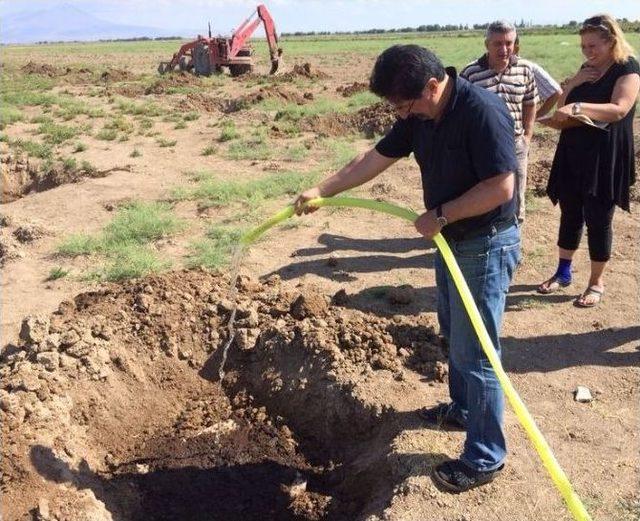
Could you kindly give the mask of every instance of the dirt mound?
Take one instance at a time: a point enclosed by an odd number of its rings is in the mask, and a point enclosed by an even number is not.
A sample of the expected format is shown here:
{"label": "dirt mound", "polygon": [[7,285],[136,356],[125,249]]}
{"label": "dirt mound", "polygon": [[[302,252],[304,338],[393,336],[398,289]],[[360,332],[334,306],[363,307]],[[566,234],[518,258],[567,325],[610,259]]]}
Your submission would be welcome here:
{"label": "dirt mound", "polygon": [[203,93],[188,93],[185,98],[179,101],[177,105],[178,108],[187,112],[191,111],[206,112],[210,113],[224,111],[226,106],[226,103],[218,98],[213,97]]}
{"label": "dirt mound", "polygon": [[119,85],[112,89],[114,93],[125,97],[134,98],[139,97],[145,94],[146,88],[142,85],[135,83]]}
{"label": "dirt mound", "polygon": [[397,118],[395,111],[387,103],[379,102],[350,114],[333,114],[321,116],[312,116],[305,119],[302,124],[303,129],[314,132],[324,136],[333,136],[342,135],[346,133],[364,133],[367,137],[371,138],[377,135],[383,135],[389,130]]}
{"label": "dirt mound", "polygon": [[104,82],[112,82],[130,81],[136,79],[136,75],[130,72],[125,70],[112,68],[108,68],[100,74],[100,80]]}
{"label": "dirt mound", "polygon": [[326,79],[330,77],[327,73],[315,68],[311,63],[306,62],[302,64],[295,64],[292,70],[279,75],[275,76],[276,79],[284,81],[292,81],[299,78],[305,78],[318,80],[319,79]]}
{"label": "dirt mound", "polygon": [[547,196],[546,195],[547,184],[552,163],[547,159],[541,159],[534,162],[530,162],[527,169],[527,186],[536,196],[541,197]]}
{"label": "dirt mound", "polygon": [[55,77],[64,74],[63,69],[49,64],[40,64],[30,61],[22,67],[21,66],[21,71],[25,74],[34,74],[46,76],[51,77]]}
{"label": "dirt mound", "polygon": [[293,103],[302,105],[314,97],[308,93],[300,94],[299,92],[290,90],[279,86],[267,86],[261,88],[257,91],[225,102],[222,110],[226,113],[231,113],[246,109],[262,101],[269,99],[281,100],[284,103]]}
{"label": "dirt mound", "polygon": [[87,165],[74,168],[69,168],[60,163],[49,166],[42,171],[40,161],[33,162],[19,156],[8,154],[0,158],[2,173],[2,195],[0,203],[7,203],[20,198],[32,192],[39,192],[51,189],[66,183],[74,183],[88,177],[104,177],[113,171],[122,170],[128,170],[130,166],[117,167],[101,171],[94,169]]}
{"label": "dirt mound", "polygon": [[[402,365],[412,359],[435,372],[445,358],[428,323],[412,325],[400,318],[389,320],[329,305],[325,297],[311,288],[287,289],[276,276],[262,283],[244,277],[239,281],[235,340],[231,346],[222,383],[217,379],[228,334],[226,323],[233,307],[227,296],[229,280],[203,271],[183,271],[120,285],[108,284],[63,303],[52,316],[30,316],[23,323],[18,345],[6,347],[2,355],[0,401],[3,436],[2,484],[8,520],[27,516],[44,519],[199,519],[220,511],[219,519],[353,519],[371,497],[371,485],[379,479],[388,448],[376,462],[367,454],[368,470],[350,459],[367,443],[358,443],[351,457],[343,451],[350,443],[375,437],[386,412],[358,390],[358,381],[365,385],[372,371],[387,370],[390,385],[402,386]],[[345,472],[351,464],[357,465],[358,472]],[[339,456],[345,468],[334,463]]]}
{"label": "dirt mound", "polygon": [[145,89],[145,94],[162,94],[172,87],[197,86],[201,86],[202,82],[200,78],[190,73],[183,71],[165,74]]}
{"label": "dirt mound", "polygon": [[349,97],[357,93],[367,91],[369,87],[366,83],[360,82],[355,82],[350,84],[344,85],[337,87],[336,92],[341,94],[344,97]]}

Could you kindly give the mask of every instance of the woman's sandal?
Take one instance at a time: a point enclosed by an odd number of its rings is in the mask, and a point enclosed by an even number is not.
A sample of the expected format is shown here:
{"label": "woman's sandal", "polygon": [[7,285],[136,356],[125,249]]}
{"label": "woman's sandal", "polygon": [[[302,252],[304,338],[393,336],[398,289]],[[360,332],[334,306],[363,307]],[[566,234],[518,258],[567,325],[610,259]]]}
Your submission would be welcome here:
{"label": "woman's sandal", "polygon": [[561,281],[558,276],[554,276],[544,282],[537,288],[537,292],[541,294],[550,294],[556,292],[562,288],[568,287],[571,283],[571,281],[565,282]]}
{"label": "woman's sandal", "polygon": [[[604,295],[604,289],[600,289],[595,286],[591,286],[586,289],[584,293],[577,298],[574,302],[574,306],[582,308],[590,308],[594,307],[599,304],[602,300]],[[593,299],[589,301],[586,300],[590,297]]]}

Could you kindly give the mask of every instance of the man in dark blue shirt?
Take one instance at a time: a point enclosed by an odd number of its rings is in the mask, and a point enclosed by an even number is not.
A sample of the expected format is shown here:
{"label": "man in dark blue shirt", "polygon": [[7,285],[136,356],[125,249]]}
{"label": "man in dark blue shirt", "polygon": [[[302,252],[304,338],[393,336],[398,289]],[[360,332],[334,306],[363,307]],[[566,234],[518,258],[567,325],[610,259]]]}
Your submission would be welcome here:
{"label": "man in dark blue shirt", "polygon": [[[429,240],[440,231],[447,238],[482,316],[495,348],[500,352],[499,335],[509,284],[520,257],[520,235],[515,215],[514,174],[517,164],[515,155],[513,122],[504,103],[495,95],[458,78],[454,68],[445,69],[434,53],[415,45],[397,45],[386,50],[377,59],[370,81],[370,90],[394,105],[399,117],[391,131],[372,149],[356,158],[334,175],[298,196],[295,203],[297,213],[316,211],[307,202],[316,197],[328,197],[371,180],[399,159],[413,153],[421,171],[426,211],[415,222],[416,229]],[[451,402],[419,411],[420,416],[430,425],[466,430],[467,437],[461,457],[434,467],[433,478],[444,489],[457,493],[490,482],[502,468],[506,453],[506,444],[502,428],[504,397],[496,376],[483,351],[443,260],[438,253],[435,264],[438,295],[438,318],[442,334],[449,342],[449,387]]]}

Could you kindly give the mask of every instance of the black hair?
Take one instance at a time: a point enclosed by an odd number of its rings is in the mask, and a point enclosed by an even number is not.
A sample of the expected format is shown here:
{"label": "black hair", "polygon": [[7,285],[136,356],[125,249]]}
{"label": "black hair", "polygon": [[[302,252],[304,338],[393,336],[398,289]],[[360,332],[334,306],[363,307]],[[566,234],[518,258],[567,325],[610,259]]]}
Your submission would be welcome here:
{"label": "black hair", "polygon": [[432,78],[442,81],[446,73],[443,64],[434,53],[423,47],[416,45],[394,45],[383,52],[377,59],[371,75],[369,85],[370,91],[379,96],[389,100],[407,100],[420,98],[427,81]]}

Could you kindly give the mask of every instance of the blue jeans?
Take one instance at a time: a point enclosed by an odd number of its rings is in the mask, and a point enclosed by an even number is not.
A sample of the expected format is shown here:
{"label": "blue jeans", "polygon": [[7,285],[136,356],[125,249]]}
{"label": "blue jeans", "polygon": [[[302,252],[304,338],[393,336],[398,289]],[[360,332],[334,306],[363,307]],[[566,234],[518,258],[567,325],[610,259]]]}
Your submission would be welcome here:
{"label": "blue jeans", "polygon": [[[442,335],[449,341],[449,388],[452,405],[451,413],[466,426],[467,434],[461,460],[476,470],[489,471],[500,467],[506,455],[506,443],[502,428],[504,408],[504,396],[494,371],[484,353],[452,279],[439,252],[435,264],[436,282],[438,290],[438,318]],[[521,257],[519,227],[515,224],[501,231],[491,230],[488,235],[461,241],[450,241],[450,245],[475,301],[495,348],[500,356],[499,334],[510,282]]]}

